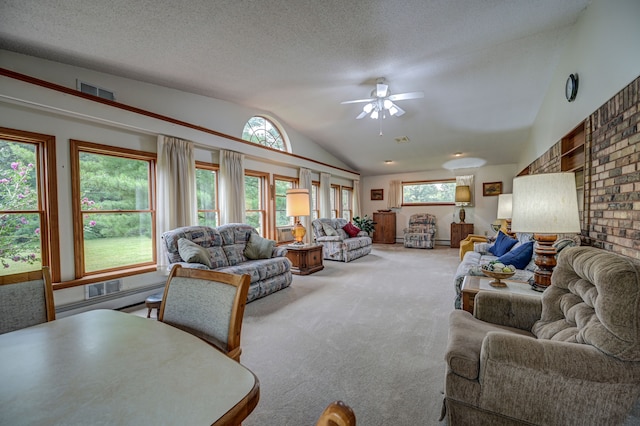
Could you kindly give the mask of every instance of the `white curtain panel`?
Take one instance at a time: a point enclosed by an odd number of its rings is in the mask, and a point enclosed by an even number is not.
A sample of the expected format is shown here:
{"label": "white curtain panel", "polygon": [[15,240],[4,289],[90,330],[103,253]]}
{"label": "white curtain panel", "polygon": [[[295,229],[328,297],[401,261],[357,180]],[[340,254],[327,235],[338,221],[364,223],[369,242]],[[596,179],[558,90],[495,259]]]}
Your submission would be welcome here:
{"label": "white curtain panel", "polygon": [[236,223],[245,223],[245,202],[244,179],[244,155],[233,151],[220,150],[220,180],[219,184],[220,198],[220,220],[221,224]]}
{"label": "white curtain panel", "polygon": [[465,175],[463,176],[456,176],[456,186],[465,186],[463,185],[469,186],[470,189],[471,199],[470,203],[466,205],[473,208],[474,204],[475,196],[474,179],[474,175]]}
{"label": "white curtain panel", "polygon": [[[299,188],[309,190],[309,210],[311,213],[312,209],[311,195],[312,183],[311,174],[311,170],[304,168],[300,168],[299,173]],[[303,243],[308,244],[311,242],[311,233],[312,235],[311,226],[311,216],[304,217],[300,217],[300,221],[307,231],[303,239]]]}
{"label": "white curtain panel", "polygon": [[320,173],[320,189],[319,199],[320,204],[319,209],[320,218],[331,218],[331,175],[327,173]]}
{"label": "white curtain panel", "polygon": [[162,135],[157,137],[157,198],[156,221],[157,260],[158,270],[165,271],[168,262],[163,242],[161,238],[162,233],[179,227],[197,224],[197,207],[194,151],[192,142]]}
{"label": "white curtain panel", "polygon": [[360,217],[361,215],[361,203],[360,198],[361,200],[360,193],[360,184],[359,180],[354,180],[353,183],[353,191],[352,202],[353,216],[356,217]]}
{"label": "white curtain panel", "polygon": [[389,185],[388,208],[401,208],[403,199],[402,194],[402,182],[399,180],[391,180]]}

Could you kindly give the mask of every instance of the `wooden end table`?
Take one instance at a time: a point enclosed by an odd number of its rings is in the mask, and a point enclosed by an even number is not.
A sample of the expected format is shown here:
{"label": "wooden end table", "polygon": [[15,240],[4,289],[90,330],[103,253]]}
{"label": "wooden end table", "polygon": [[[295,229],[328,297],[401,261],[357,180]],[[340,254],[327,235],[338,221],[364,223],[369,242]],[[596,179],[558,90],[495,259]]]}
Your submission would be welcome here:
{"label": "wooden end table", "polygon": [[474,276],[465,276],[462,286],[462,308],[467,311],[473,314],[475,296],[480,291],[499,291],[541,297],[543,292],[534,291],[528,283],[506,280],[500,280],[508,286],[499,288],[494,287],[489,284],[493,279],[488,277]]}
{"label": "wooden end table", "polygon": [[292,262],[291,273],[298,275],[307,275],[321,270],[324,268],[323,261],[322,245],[314,245],[301,245],[303,246],[286,245],[287,251],[286,257]]}

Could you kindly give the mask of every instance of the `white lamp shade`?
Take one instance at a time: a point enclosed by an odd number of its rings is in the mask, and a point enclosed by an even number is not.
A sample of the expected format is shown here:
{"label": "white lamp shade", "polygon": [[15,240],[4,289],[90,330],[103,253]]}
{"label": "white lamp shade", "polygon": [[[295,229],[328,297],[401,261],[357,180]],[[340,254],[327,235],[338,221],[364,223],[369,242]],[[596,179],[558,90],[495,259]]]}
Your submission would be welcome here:
{"label": "white lamp shade", "polygon": [[286,191],[286,216],[310,216],[310,206],[309,189],[290,189]]}
{"label": "white lamp shade", "polygon": [[500,194],[498,197],[498,202],[497,219],[512,219],[512,199],[513,201],[512,194]]}
{"label": "white lamp shade", "polygon": [[577,233],[581,232],[574,173],[550,173],[548,174],[529,175],[515,178],[513,182],[512,222],[511,228],[513,232],[528,232],[544,234],[571,233]]}

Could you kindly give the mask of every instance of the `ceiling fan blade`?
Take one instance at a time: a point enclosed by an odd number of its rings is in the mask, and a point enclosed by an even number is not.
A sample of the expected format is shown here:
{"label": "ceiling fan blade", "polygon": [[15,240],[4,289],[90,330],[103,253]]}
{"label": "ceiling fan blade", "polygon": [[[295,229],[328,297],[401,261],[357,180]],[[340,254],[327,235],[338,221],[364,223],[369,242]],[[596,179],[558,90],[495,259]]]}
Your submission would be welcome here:
{"label": "ceiling fan blade", "polygon": [[397,110],[397,112],[395,114],[396,117],[398,117],[406,113],[405,112],[405,111],[397,105],[395,104],[393,105]]}
{"label": "ceiling fan blade", "polygon": [[409,93],[404,93],[392,95],[387,98],[392,101],[396,101],[412,99],[423,98],[424,96],[424,92],[407,92]]}
{"label": "ceiling fan blade", "polygon": [[369,114],[365,111],[363,111],[355,118],[357,119],[361,119],[368,115]]}
{"label": "ceiling fan blade", "polygon": [[374,98],[366,98],[368,99],[364,99],[345,101],[341,102],[341,104],[347,104],[358,103],[367,102],[371,102],[375,100]]}
{"label": "ceiling fan blade", "polygon": [[381,83],[377,83],[376,95],[378,98],[382,98],[387,96],[388,89],[388,85],[386,84]]}

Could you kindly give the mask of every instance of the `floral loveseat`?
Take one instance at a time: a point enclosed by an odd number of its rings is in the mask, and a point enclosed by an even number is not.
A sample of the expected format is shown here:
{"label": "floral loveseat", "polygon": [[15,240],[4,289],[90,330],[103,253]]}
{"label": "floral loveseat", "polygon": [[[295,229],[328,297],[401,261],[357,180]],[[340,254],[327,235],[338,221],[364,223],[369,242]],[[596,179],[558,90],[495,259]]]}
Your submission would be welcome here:
{"label": "floral loveseat", "polygon": [[323,246],[323,257],[324,259],[348,262],[366,255],[370,253],[372,248],[372,240],[365,231],[359,231],[354,237],[350,237],[343,228],[349,223],[346,219],[341,218],[333,219],[320,218],[312,221],[312,228],[316,242]]}
{"label": "floral loveseat", "polygon": [[[185,267],[204,269],[213,269],[223,272],[238,274],[250,274],[251,280],[247,302],[260,298],[289,286],[292,282],[291,263],[286,257],[287,250],[283,247],[275,247],[271,245],[264,245],[266,252],[264,258],[250,259],[247,254],[253,257],[258,257],[247,251],[247,246],[255,247],[249,242],[258,241],[267,244],[270,240],[262,239],[250,225],[244,224],[227,224],[215,228],[204,226],[191,226],[178,228],[164,233],[162,237],[165,244],[169,263],[169,270],[177,263]],[[181,251],[187,256],[184,248],[185,244],[197,252],[198,248],[192,246],[189,242],[205,249],[204,253],[200,250],[205,258],[194,256],[189,258],[190,262],[181,257]]]}
{"label": "floral loveseat", "polygon": [[[464,277],[468,275],[475,276],[485,276],[481,270],[482,266],[500,258],[489,251],[497,243],[497,240],[493,242],[477,243],[474,244],[474,250],[466,253],[457,268],[454,279],[454,284],[456,292],[456,296],[454,305],[456,309],[462,309],[462,298],[461,289]],[[533,234],[529,233],[516,233],[516,242],[510,248],[507,253],[516,253],[520,250],[524,249],[526,244],[530,244],[531,248],[531,254],[523,267],[516,269],[516,273],[509,280],[524,282],[530,282],[533,278],[534,273],[537,267],[534,262],[534,245]],[[580,237],[577,235],[559,236],[553,245],[558,253],[564,248],[573,246],[580,245]],[[510,265],[514,262],[506,262]]]}

